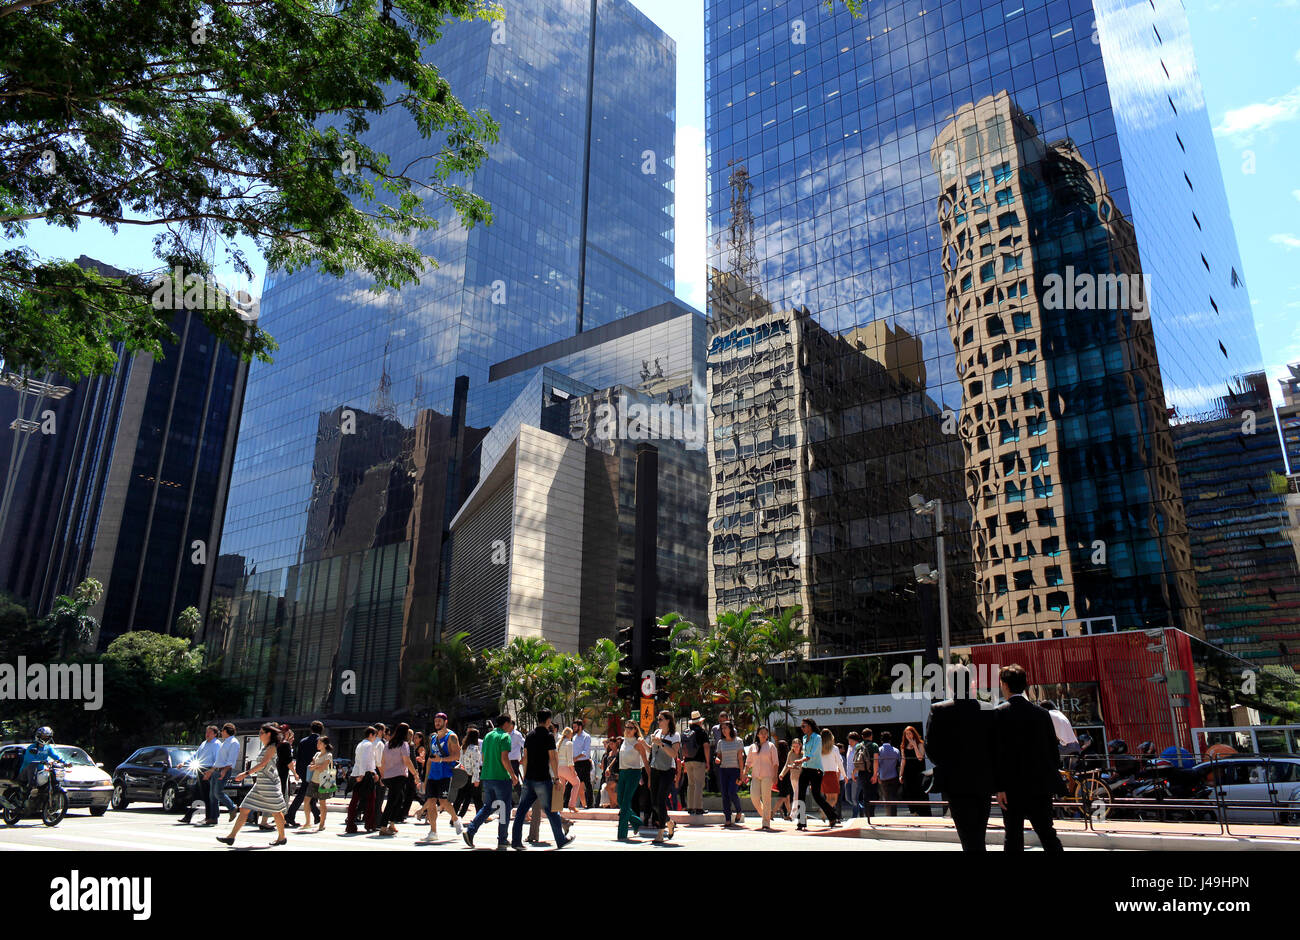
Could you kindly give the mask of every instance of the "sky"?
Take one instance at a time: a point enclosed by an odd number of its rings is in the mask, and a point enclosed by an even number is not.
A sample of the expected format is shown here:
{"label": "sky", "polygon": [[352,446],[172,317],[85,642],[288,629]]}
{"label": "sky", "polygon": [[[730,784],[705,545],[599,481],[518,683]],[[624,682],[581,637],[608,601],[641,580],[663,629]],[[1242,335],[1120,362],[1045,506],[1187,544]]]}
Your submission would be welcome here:
{"label": "sky", "polygon": [[[1300,360],[1300,151],[1300,0],[1184,0],[1243,264],[1269,378],[1287,374],[1286,363]],[[678,296],[700,309],[704,309],[706,251],[703,38],[702,0],[631,0],[675,41],[677,54],[676,217],[676,272]],[[150,232],[130,225],[115,235],[101,226],[85,223],[75,233],[34,224],[26,241],[41,254],[70,257],[84,253],[123,267],[151,267]]]}

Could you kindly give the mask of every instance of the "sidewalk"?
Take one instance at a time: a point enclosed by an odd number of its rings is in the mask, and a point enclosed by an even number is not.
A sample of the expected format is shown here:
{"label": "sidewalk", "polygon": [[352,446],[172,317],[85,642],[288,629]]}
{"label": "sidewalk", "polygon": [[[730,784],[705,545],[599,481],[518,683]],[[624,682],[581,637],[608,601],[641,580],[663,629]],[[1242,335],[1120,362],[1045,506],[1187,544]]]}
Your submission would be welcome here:
{"label": "sidewalk", "polygon": [[[1088,830],[1082,820],[1056,820],[1055,828],[1065,848],[1082,848],[1147,851],[1193,851],[1300,850],[1300,827],[1268,825],[1233,825],[1231,835],[1223,835],[1217,823],[1182,823],[1143,821],[1110,821]],[[954,843],[959,842],[953,821],[947,817],[873,816],[870,825],[865,818],[846,820],[842,828],[834,830],[817,829],[818,823],[811,824],[817,834],[832,837],[853,837],[881,840],[933,841]],[[1002,820],[996,816],[990,819],[986,842],[990,846],[1000,849],[1003,836]],[[1039,842],[1031,830],[1026,827],[1025,844],[1037,846]]]}

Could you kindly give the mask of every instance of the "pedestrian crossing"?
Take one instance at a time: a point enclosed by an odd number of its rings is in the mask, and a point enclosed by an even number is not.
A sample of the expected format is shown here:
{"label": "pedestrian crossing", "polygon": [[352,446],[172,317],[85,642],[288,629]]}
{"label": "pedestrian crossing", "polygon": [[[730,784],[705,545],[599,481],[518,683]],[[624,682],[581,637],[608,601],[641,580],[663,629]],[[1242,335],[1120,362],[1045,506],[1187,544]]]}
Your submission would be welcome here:
{"label": "pedestrian crossing", "polygon": [[[418,841],[426,836],[429,828],[412,820],[400,826],[398,836],[344,832],[345,811],[330,810],[325,831],[288,830],[286,846],[270,847],[276,833],[245,825],[239,834],[233,849],[215,841],[218,835],[226,835],[232,826],[224,814],[217,826],[179,825],[179,816],[148,807],[111,811],[99,819],[74,811],[57,827],[47,828],[36,819],[25,819],[16,827],[0,827],[0,853],[12,851],[228,852],[257,851],[321,853],[344,852],[426,852],[469,851],[445,815],[440,821],[438,841],[426,844]],[[680,827],[669,847],[702,850],[829,850],[834,851],[881,850],[882,846],[863,839],[821,836],[815,833],[740,831],[709,827]],[[650,851],[650,831],[640,842],[618,843],[615,820],[578,819],[569,833],[578,839],[567,851]],[[496,847],[497,825],[495,817],[477,833],[476,850],[491,851]],[[886,850],[900,849],[949,850],[955,847],[938,843],[900,842],[882,847]],[[528,847],[530,852],[553,850],[548,828],[542,827],[546,844]]]}

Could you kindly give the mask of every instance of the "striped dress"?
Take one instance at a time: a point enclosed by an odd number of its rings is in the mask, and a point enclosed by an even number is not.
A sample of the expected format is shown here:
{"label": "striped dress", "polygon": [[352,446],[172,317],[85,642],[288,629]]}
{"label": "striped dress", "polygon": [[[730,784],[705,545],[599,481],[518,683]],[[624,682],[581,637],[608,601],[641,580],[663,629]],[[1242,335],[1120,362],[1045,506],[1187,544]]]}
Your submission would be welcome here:
{"label": "striped dress", "polygon": [[[283,793],[280,788],[278,778],[274,770],[274,759],[269,766],[256,775],[254,784],[241,803],[241,808],[267,814],[285,813],[287,809]],[[265,748],[253,763],[253,766],[258,766],[266,754]]]}

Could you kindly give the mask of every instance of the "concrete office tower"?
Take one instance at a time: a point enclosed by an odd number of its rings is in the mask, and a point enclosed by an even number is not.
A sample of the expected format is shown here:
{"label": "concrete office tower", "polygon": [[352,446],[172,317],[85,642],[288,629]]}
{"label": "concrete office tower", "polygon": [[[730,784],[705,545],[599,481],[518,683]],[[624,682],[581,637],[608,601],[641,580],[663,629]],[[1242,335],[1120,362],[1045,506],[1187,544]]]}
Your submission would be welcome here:
{"label": "concrete office tower", "polygon": [[[171,633],[177,615],[188,606],[206,610],[219,533],[221,507],[233,459],[236,432],[248,365],[214,338],[198,314],[177,309],[170,324],[177,341],[163,344],[163,356],[122,356],[111,374],[71,382],[47,375],[47,382],[71,389],[64,398],[36,402],[16,375],[0,393],[0,467],[7,467],[4,485],[13,488],[6,517],[0,527],[0,589],[20,599],[38,617],[47,614],[56,596],[70,593],[80,581],[92,577],[104,585],[104,595],[90,613],[100,621],[99,647],[134,629]],[[123,276],[123,272],[83,256],[76,263],[107,276]],[[35,407],[38,426],[27,431],[17,425],[21,397],[29,417]]]}
{"label": "concrete office tower", "polygon": [[1300,363],[1293,363],[1288,367],[1291,374],[1286,378],[1279,380],[1283,397],[1283,405],[1277,409],[1278,421],[1289,472],[1293,474],[1300,473]]}
{"label": "concrete office tower", "polygon": [[[492,365],[617,322],[672,300],[675,56],[674,43],[626,0],[506,0],[502,22],[451,23],[427,54],[468,108],[485,108],[502,128],[471,188],[491,204],[495,222],[467,231],[441,206],[438,229],[418,235],[417,244],[439,266],[396,295],[376,297],[358,277],[339,280],[310,271],[272,278],[263,296],[262,319],[281,345],[274,365],[253,369],[222,539],[229,610],[219,621],[229,674],[252,689],[248,714],[301,714],[336,707],[350,715],[400,707],[411,689],[411,666],[424,660],[438,635],[438,600],[451,550],[443,538],[462,498],[478,478],[469,454],[528,382],[523,372],[489,384]],[[399,108],[372,123],[371,138],[400,167],[430,151]],[[368,675],[341,707],[333,696],[343,674]]]}
{"label": "concrete office tower", "polygon": [[[1183,10],[1177,0],[1031,0],[1010,5],[912,0],[864,4],[861,16],[811,0],[765,5],[736,0],[708,0],[705,9],[711,265],[746,282],[778,310],[806,310],[823,331],[841,338],[880,322],[920,343],[927,407],[951,416],[956,460],[928,434],[898,435],[887,421],[919,414],[906,381],[881,399],[883,464],[907,482],[868,510],[852,509],[876,555],[871,567],[826,570],[803,589],[828,593],[848,616],[838,654],[876,653],[880,638],[918,632],[917,613],[893,602],[913,564],[934,561],[925,519],[914,529],[904,491],[955,500],[969,515],[947,527],[968,533],[964,556],[951,559],[952,576],[979,592],[972,626],[977,636],[1007,641],[1110,629],[1179,627],[1197,634],[1203,621],[1179,455],[1170,430],[1204,412],[1262,362]],[[1070,269],[1089,276],[1142,274],[1146,307],[1074,301],[1069,317],[1049,297],[1049,276],[1065,277]],[[829,474],[829,499],[848,507],[855,483]],[[979,157],[967,167],[962,152],[968,139]],[[841,551],[834,541],[809,553]]]}

